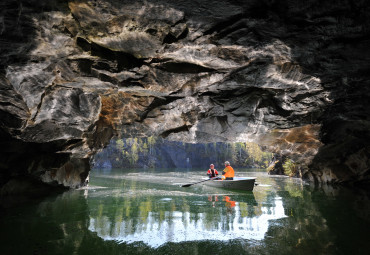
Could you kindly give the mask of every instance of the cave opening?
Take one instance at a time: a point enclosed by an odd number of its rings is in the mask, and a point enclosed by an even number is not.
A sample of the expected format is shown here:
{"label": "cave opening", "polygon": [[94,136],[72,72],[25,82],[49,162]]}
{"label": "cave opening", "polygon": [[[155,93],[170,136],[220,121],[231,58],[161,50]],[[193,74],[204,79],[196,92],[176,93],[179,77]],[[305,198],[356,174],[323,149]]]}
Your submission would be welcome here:
{"label": "cave opening", "polygon": [[239,168],[262,169],[266,170],[273,162],[275,158],[274,154],[266,151],[265,147],[252,142],[224,142],[202,143],[188,143],[180,141],[174,141],[158,136],[149,136],[151,137],[117,138],[113,138],[110,142],[108,146],[94,156],[92,160],[92,170],[113,169],[121,169],[123,173],[125,170],[134,168],[139,169],[161,169],[165,168],[188,169],[208,169],[210,164],[214,164],[217,169],[223,169],[224,162],[228,161],[232,163],[233,167]]}
{"label": "cave opening", "polygon": [[[170,1],[162,0],[128,1],[105,0],[97,1],[21,1],[3,0],[0,4],[0,53],[0,224],[3,254],[89,254],[99,252],[109,254],[173,254],[175,250],[187,254],[245,254],[362,254],[369,250],[370,178],[370,103],[369,7],[367,1],[303,1],[299,4],[289,1],[258,0],[244,1]],[[206,171],[212,162],[221,173],[225,161],[230,161],[238,177],[256,176],[259,184],[248,194],[195,184],[207,178]],[[134,138],[115,139],[103,150],[94,156],[118,131]],[[268,176],[267,171],[278,165],[284,169],[285,176]],[[157,134],[172,140],[144,136],[148,134]],[[301,178],[290,178],[298,170]],[[326,184],[348,184],[349,188]],[[56,195],[52,192],[60,188],[64,193]],[[255,141],[254,146],[241,141]],[[22,196],[33,198],[30,203]],[[357,189],[361,184],[366,191]],[[194,184],[183,188],[184,183]]]}

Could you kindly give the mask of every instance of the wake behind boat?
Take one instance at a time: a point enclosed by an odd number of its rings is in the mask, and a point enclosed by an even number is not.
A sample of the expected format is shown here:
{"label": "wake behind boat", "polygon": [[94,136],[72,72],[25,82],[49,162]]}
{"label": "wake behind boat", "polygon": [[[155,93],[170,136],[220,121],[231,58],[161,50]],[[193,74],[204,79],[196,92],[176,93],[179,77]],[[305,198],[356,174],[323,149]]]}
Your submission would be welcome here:
{"label": "wake behind boat", "polygon": [[232,180],[221,180],[217,179],[213,180],[205,181],[202,183],[205,185],[214,187],[231,189],[248,191],[252,191],[255,185],[255,183],[256,177],[234,177],[234,179]]}

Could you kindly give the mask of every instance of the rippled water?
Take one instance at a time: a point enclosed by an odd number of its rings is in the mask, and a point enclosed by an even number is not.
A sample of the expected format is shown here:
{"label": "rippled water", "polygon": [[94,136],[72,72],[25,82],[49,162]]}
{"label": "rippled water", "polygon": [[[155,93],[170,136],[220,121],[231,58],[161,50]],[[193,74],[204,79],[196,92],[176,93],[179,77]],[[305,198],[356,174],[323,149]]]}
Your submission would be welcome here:
{"label": "rippled water", "polygon": [[352,191],[343,188],[323,187],[314,187],[298,179],[268,176],[264,170],[237,169],[238,176],[256,176],[259,184],[252,192],[239,192],[214,188],[199,184],[185,188],[179,185],[200,181],[204,176],[205,171],[190,171],[185,169],[149,170],[94,170],[91,175],[89,188],[71,191],[41,200],[29,201],[4,209],[0,214],[1,244],[0,254],[369,254],[370,214],[369,196],[366,192]]}

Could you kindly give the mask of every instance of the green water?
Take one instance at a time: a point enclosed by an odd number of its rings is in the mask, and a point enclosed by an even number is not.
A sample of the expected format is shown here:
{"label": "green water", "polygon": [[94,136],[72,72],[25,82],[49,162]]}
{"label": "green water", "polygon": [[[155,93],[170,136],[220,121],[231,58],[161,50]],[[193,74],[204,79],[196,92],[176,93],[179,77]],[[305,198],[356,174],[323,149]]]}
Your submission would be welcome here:
{"label": "green water", "polygon": [[70,191],[43,199],[19,201],[11,206],[1,208],[0,217],[0,254],[191,254],[370,254],[370,210],[369,195],[365,192],[327,186],[315,187],[297,179],[268,176],[265,172],[247,169],[237,169],[237,176],[256,176],[259,184],[252,192],[237,192],[213,188],[203,185],[196,185],[183,189],[179,185],[199,181],[204,177],[205,171],[190,171],[185,169],[149,170],[117,170],[94,170],[90,176],[90,184],[88,188]]}

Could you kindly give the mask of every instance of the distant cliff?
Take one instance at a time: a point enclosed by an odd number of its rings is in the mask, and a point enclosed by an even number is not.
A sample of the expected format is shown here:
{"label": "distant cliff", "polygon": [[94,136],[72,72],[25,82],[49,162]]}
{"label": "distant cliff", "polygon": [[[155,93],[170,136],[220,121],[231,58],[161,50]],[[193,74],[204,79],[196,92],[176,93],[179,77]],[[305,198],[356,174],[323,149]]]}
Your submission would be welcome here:
{"label": "distant cliff", "polygon": [[213,163],[217,169],[224,169],[224,161],[230,161],[234,167],[261,168],[267,168],[273,157],[272,153],[263,152],[257,144],[249,143],[221,143],[193,144],[166,140],[161,138],[134,138],[114,140],[102,151],[95,155],[93,162],[94,168],[201,168],[208,169],[210,164]]}

